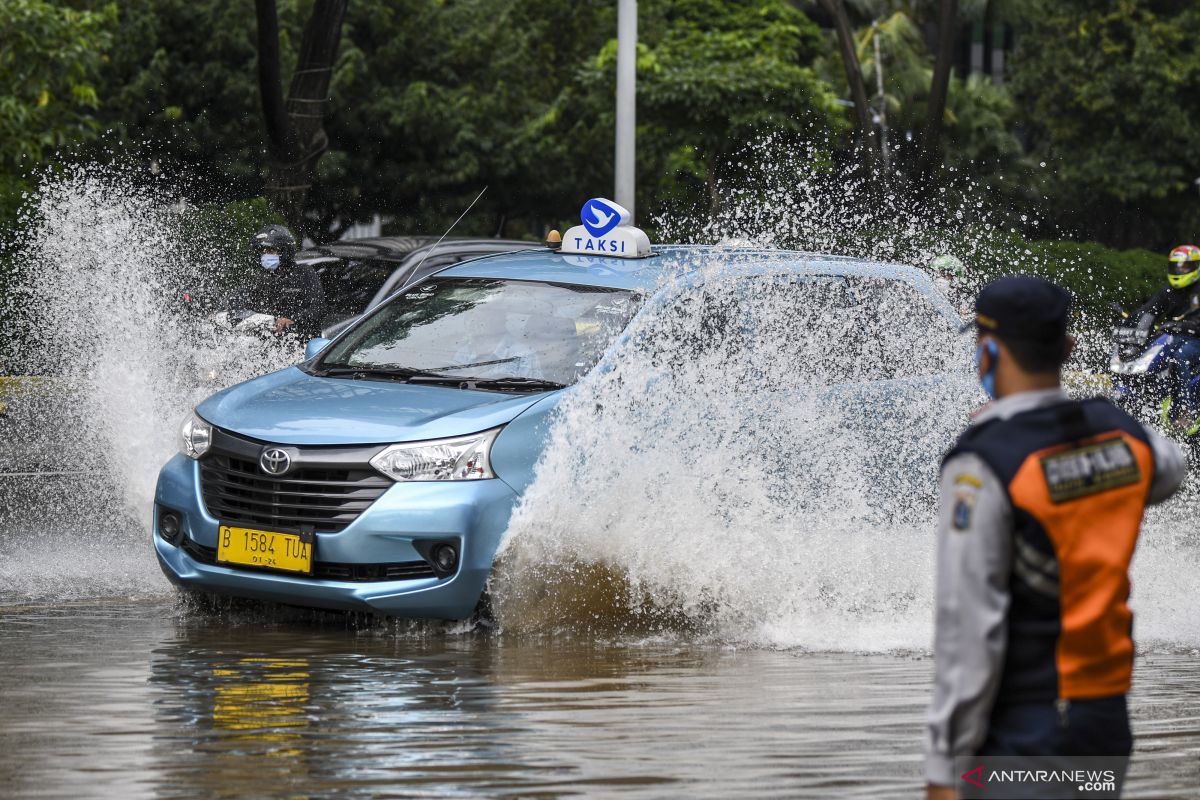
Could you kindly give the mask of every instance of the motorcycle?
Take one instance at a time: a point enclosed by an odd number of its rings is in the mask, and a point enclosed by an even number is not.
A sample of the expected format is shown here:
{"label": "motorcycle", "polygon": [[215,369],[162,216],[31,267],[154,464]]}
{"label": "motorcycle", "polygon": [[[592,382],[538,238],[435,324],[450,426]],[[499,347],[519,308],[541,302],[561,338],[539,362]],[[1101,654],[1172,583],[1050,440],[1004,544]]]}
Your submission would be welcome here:
{"label": "motorcycle", "polygon": [[274,316],[249,309],[220,309],[189,293],[185,293],[183,310],[188,322],[190,345],[180,364],[184,383],[202,394],[207,394],[246,379],[299,361],[302,350],[295,336],[276,333]]}
{"label": "motorcycle", "polygon": [[1173,413],[1180,384],[1175,356],[1180,337],[1193,336],[1197,310],[1153,327],[1153,321],[1144,318],[1131,328],[1128,324],[1129,314],[1117,308],[1125,322],[1114,327],[1109,370],[1112,375],[1113,401],[1129,413],[1145,422],[1151,422],[1189,438],[1200,432],[1200,420],[1180,424]]}

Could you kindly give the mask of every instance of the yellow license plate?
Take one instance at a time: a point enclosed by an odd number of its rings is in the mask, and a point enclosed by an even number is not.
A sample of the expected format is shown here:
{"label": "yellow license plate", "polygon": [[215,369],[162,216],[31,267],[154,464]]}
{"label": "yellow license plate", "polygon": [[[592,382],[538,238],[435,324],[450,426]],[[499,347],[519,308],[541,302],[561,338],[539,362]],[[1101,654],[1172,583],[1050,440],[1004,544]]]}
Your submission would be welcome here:
{"label": "yellow license plate", "polygon": [[265,531],[222,525],[219,530],[217,562],[307,574],[312,574],[312,543],[303,541],[300,534]]}

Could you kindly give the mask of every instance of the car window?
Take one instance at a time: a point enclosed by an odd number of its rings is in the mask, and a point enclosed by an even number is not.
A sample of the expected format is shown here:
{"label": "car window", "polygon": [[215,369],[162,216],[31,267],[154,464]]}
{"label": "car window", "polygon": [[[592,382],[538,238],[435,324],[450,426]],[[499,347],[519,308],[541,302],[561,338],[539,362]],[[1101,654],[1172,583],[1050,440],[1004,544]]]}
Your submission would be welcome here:
{"label": "car window", "polygon": [[766,343],[783,337],[785,332],[792,331],[792,310],[800,307],[829,309],[852,307],[856,303],[847,280],[839,277],[787,276],[755,276],[750,278],[710,281],[691,288],[670,302],[666,313],[658,323],[653,338],[664,345],[663,354],[674,361],[713,354],[737,359],[743,351],[754,346],[754,338],[761,335]]}
{"label": "car window", "polygon": [[755,339],[774,343],[787,363],[794,364],[799,375],[822,383],[902,378],[946,372],[959,354],[950,344],[958,334],[951,321],[938,311],[927,297],[904,280],[855,276],[834,282],[790,281],[773,278],[756,282],[755,297],[773,297],[775,307],[792,309],[792,314],[767,314],[756,317]]}
{"label": "car window", "polygon": [[718,368],[745,371],[744,379],[777,381],[779,375],[817,384],[910,377],[949,371],[961,355],[946,343],[953,341],[958,331],[914,286],[901,280],[864,277],[777,275],[751,276],[699,285],[680,296],[662,320],[662,335],[649,342],[659,361],[677,367],[690,360],[708,359]]}
{"label": "car window", "polygon": [[859,302],[860,335],[849,352],[854,358],[863,377],[900,378],[956,371],[962,367],[958,325],[938,310],[930,299],[913,285],[903,280],[865,277],[852,279],[853,290]]}
{"label": "car window", "polygon": [[327,321],[331,323],[361,313],[396,267],[396,262],[370,259],[339,259],[315,266],[322,283],[327,309]]}
{"label": "car window", "polygon": [[383,369],[409,368],[471,378],[521,377],[571,384],[595,365],[613,338],[626,326],[641,302],[634,292],[607,288],[495,279],[435,277],[400,293],[329,349],[319,364],[322,369],[343,366]]}

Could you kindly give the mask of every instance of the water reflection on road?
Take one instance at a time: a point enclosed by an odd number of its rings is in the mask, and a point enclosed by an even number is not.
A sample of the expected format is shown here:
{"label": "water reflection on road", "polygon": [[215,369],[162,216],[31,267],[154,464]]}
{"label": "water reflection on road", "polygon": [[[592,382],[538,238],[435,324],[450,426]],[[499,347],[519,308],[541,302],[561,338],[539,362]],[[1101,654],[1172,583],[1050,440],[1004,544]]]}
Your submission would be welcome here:
{"label": "water reflection on road", "polygon": [[481,633],[448,633],[444,628],[347,627],[348,620],[207,619],[147,605],[7,611],[0,616],[0,777],[21,796],[268,797],[623,794],[630,796],[768,796],[846,784],[898,789],[914,786],[918,768],[911,739],[927,679],[927,663],[903,658],[863,659],[847,680],[844,657],[729,650],[667,642],[614,645],[557,639],[516,641]]}
{"label": "water reflection on road", "polygon": [[[0,785],[18,797],[366,797],[615,795],[634,797],[913,796],[919,784],[919,734],[931,663],[920,656],[862,656],[731,649],[680,640],[604,643],[578,638],[517,639],[432,625],[410,627],[287,611],[202,615],[160,602],[0,610]],[[1140,668],[1168,680],[1152,681],[1138,725],[1146,768],[1136,769],[1129,796],[1186,797],[1200,778],[1200,732],[1194,714],[1200,693],[1187,655],[1144,658]]]}

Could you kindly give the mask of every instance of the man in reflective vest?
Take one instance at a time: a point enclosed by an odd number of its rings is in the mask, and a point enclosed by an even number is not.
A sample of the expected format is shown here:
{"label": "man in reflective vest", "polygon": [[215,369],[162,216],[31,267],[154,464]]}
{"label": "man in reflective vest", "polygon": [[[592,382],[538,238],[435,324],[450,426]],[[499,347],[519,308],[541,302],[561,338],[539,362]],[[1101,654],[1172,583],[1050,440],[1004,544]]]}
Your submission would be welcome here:
{"label": "man in reflective vest", "polygon": [[934,695],[928,714],[926,773],[929,798],[954,798],[961,783],[954,769],[955,756],[1128,756],[1132,743],[1126,705],[1133,664],[1128,572],[1145,507],[1171,497],[1183,479],[1186,465],[1178,446],[1138,423],[1105,399],[1071,400],[1061,389],[1061,371],[1074,343],[1067,330],[1070,296],[1061,288],[1038,277],[1016,276],[997,280],[979,293],[973,325],[977,331],[976,365],[981,382],[994,401],[978,414],[943,461],[940,479],[941,502],[938,527]]}

